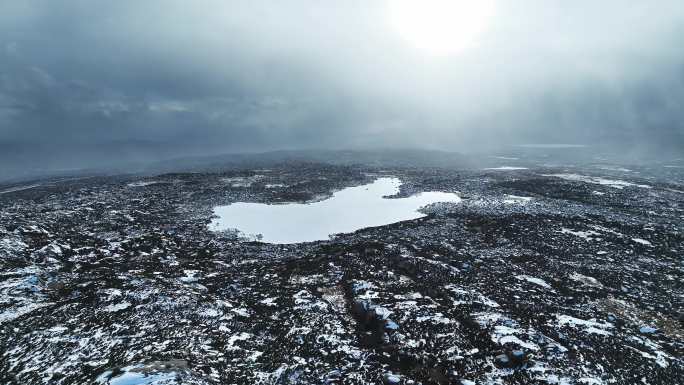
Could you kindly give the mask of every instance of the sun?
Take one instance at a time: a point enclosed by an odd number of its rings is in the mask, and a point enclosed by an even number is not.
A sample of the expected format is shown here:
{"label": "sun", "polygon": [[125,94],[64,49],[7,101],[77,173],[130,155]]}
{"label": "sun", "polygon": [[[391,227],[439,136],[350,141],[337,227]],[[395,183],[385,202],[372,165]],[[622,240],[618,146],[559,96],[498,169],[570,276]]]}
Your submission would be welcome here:
{"label": "sun", "polygon": [[393,27],[404,39],[420,49],[435,55],[447,55],[460,52],[475,44],[478,38],[486,29],[490,23],[494,13],[494,0],[388,0],[388,8],[390,21]]}

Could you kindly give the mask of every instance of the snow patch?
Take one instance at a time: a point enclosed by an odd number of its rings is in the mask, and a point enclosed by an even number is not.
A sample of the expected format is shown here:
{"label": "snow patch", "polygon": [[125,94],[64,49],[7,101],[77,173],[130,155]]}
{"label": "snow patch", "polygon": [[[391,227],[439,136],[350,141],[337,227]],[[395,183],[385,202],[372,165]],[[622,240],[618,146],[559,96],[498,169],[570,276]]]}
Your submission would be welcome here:
{"label": "snow patch", "polygon": [[587,286],[589,286],[599,288],[603,287],[603,286],[597,279],[574,272],[568,277],[573,280],[581,283]]}
{"label": "snow patch", "polygon": [[103,310],[107,312],[117,312],[128,308],[132,305],[130,304],[132,303],[125,301],[122,302],[117,304],[113,304],[106,306]]}
{"label": "snow patch", "polygon": [[505,200],[504,198],[503,203],[508,204],[523,204],[523,205],[531,201],[533,197],[527,197],[511,195],[507,194]]}
{"label": "snow patch", "polygon": [[585,332],[590,334],[611,335],[613,334],[606,329],[612,329],[614,324],[607,322],[603,323],[592,320],[585,320],[577,318],[567,315],[556,315],[557,321],[560,326],[567,326],[575,328],[581,328]]}
{"label": "snow patch", "polygon": [[531,283],[538,285],[547,289],[552,289],[551,285],[539,278],[533,277],[526,275],[517,275],[515,278],[519,280],[524,280]]}
{"label": "snow patch", "polygon": [[597,236],[602,235],[599,233],[591,230],[587,231],[577,231],[570,229],[566,228],[562,228],[560,232],[560,233],[565,234],[569,234],[582,238],[586,240],[592,240]]}
{"label": "snow patch", "polygon": [[161,183],[165,183],[164,182],[155,180],[151,180],[149,181],[140,181],[129,183],[126,185],[129,187],[143,187],[157,184]]}
{"label": "snow patch", "polygon": [[549,177],[554,177],[575,182],[582,182],[594,184],[605,185],[613,188],[620,189],[627,187],[652,188],[648,185],[637,184],[620,180],[614,180],[597,177],[588,176],[576,174],[542,174],[542,176]]}
{"label": "snow patch", "polygon": [[489,168],[485,168],[485,170],[500,171],[509,171],[521,170],[525,170],[529,169],[525,167],[505,166],[500,166],[502,167]]}
{"label": "snow patch", "polygon": [[646,240],[639,238],[632,238],[632,242],[633,241],[640,244],[648,246],[653,246],[652,243]]}

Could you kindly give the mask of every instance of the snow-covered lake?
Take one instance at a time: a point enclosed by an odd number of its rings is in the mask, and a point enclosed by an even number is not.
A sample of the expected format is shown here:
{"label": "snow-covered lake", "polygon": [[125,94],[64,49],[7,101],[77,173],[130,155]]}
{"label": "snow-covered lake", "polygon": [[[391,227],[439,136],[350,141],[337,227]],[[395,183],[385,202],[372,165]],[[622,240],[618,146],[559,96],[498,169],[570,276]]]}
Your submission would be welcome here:
{"label": "snow-covered lake", "polygon": [[333,194],[329,199],[313,203],[269,204],[239,202],[225,206],[219,206],[214,209],[215,218],[209,226],[214,231],[237,229],[245,236],[254,238],[260,233],[262,242],[285,244],[326,240],[333,234],[353,232],[360,229],[384,225],[422,217],[426,215],[417,211],[422,207],[436,202],[461,202],[460,196],[452,193],[436,192],[425,192],[406,198],[393,199],[383,198],[398,193],[401,182],[398,178],[380,178],[371,184],[346,188]]}

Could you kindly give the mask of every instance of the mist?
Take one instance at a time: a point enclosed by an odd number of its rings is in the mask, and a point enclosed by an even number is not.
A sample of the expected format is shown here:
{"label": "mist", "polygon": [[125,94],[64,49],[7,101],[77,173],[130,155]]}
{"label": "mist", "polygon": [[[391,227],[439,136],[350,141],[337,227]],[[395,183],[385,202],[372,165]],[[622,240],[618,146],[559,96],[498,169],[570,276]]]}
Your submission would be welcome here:
{"label": "mist", "polygon": [[52,169],[97,167],[130,162],[227,153],[311,149],[417,148],[459,152],[483,151],[530,143],[565,143],[609,149],[636,157],[678,154],[684,147],[684,53],[680,44],[684,31],[684,8],[680,0],[642,1],[631,0],[581,1],[495,1],[494,13],[486,28],[467,49],[448,55],[433,55],[405,41],[388,20],[388,1],[350,1],[324,2],[309,0],[269,1],[168,0],[132,1],[48,1],[28,0],[0,2],[0,161],[4,175],[28,168]]}

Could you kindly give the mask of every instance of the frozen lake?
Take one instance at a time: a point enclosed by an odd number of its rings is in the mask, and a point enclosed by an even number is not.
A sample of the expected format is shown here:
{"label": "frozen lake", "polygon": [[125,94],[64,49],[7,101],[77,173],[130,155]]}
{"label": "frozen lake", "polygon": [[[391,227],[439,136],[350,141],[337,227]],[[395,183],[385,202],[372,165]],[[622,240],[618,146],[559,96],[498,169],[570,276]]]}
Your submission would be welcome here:
{"label": "frozen lake", "polygon": [[460,197],[454,193],[434,192],[424,192],[407,198],[389,199],[383,197],[398,194],[401,181],[397,178],[380,178],[371,184],[346,188],[333,194],[329,199],[314,203],[268,204],[240,202],[225,206],[219,206],[214,209],[214,213],[217,217],[210,223],[210,229],[215,231],[237,229],[245,236],[253,238],[260,234],[262,242],[284,244],[307,242],[329,239],[332,234],[353,232],[360,229],[384,225],[426,216],[416,210],[429,204],[440,202],[460,202]]}

